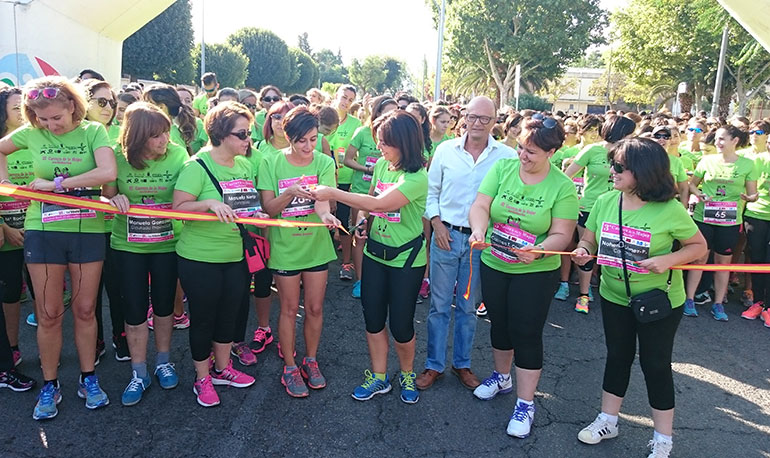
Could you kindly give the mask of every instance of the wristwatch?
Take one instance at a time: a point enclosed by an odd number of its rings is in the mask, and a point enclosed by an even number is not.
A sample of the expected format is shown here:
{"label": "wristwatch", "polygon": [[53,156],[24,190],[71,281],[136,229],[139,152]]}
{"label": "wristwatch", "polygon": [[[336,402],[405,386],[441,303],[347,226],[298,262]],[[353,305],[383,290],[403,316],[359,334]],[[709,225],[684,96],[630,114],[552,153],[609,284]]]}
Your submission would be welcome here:
{"label": "wristwatch", "polygon": [[[538,244],[537,246],[536,244],[536,248],[541,251],[545,251],[545,249],[543,245],[542,244]],[[535,259],[539,260],[544,258],[545,256],[545,254],[543,253],[539,253],[539,256]]]}
{"label": "wristwatch", "polygon": [[63,192],[64,188],[62,187],[62,183],[65,178],[62,176],[56,176],[53,181],[55,185],[55,190],[59,192]]}

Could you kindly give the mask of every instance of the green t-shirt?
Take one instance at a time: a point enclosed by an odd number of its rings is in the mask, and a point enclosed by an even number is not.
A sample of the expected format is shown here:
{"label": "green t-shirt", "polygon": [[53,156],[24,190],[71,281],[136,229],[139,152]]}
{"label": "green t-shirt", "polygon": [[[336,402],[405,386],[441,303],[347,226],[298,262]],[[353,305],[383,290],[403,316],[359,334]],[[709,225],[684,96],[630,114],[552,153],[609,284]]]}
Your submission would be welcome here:
{"label": "green t-shirt", "polygon": [[613,189],[613,184],[610,175],[610,164],[607,157],[608,151],[601,143],[589,144],[579,152],[575,159],[575,163],[585,168],[583,194],[580,200],[580,210],[590,212],[597,198],[607,192]]}
{"label": "green t-shirt", "polygon": [[[267,266],[272,269],[289,271],[305,269],[321,265],[336,259],[336,254],[328,228],[323,227],[272,227],[268,233],[271,249],[271,255]],[[279,154],[265,155],[259,171],[258,190],[273,191],[276,198],[303,176],[307,188],[312,189],[319,184],[335,188],[334,162],[328,155],[314,152],[313,160],[309,165],[300,167],[292,165],[287,159],[288,149]],[[277,218],[295,221],[320,223],[321,219],[315,212],[315,201],[298,198],[294,198],[282,211]]]}
{"label": "green t-shirt", "polygon": [[698,164],[693,175],[702,179],[701,188],[703,193],[712,198],[711,202],[698,201],[693,216],[696,221],[723,226],[742,224],[742,215],[745,201],[740,198],[740,194],[745,192],[745,181],[757,181],[759,176],[753,160],[739,156],[734,163],[725,163],[721,154],[704,156]]}
{"label": "green t-shirt", "polygon": [[[194,137],[189,146],[193,154],[197,153],[199,151],[208,143],[209,139],[205,131],[204,125],[202,120],[196,117],[196,128]],[[173,122],[170,132],[170,141],[179,145],[184,146],[186,145],[178,126]]]}
{"label": "green t-shirt", "polygon": [[670,171],[674,179],[675,184],[688,181],[688,177],[685,169],[681,162],[679,157],[669,154],[670,167]]}
{"label": "green t-shirt", "polygon": [[192,107],[200,112],[201,116],[206,116],[208,109],[208,100],[207,94],[204,92],[195,97],[192,103]]}
{"label": "green t-shirt", "polygon": [[[367,126],[362,126],[357,129],[352,139],[349,144],[357,149],[357,154],[356,161],[361,165],[368,167],[373,167],[378,161],[382,154],[378,149],[375,141],[373,137],[371,128]],[[366,173],[362,171],[354,170],[351,179],[351,193],[368,194],[370,188],[372,183],[372,175]]]}
{"label": "green t-shirt", "polygon": [[[665,289],[669,273],[654,274],[630,263],[630,261],[639,261],[653,257],[671,253],[674,240],[687,240],[696,234],[698,229],[685,209],[678,200],[674,199],[665,202],[648,202],[638,210],[623,210],[623,238],[632,240],[626,243],[626,254],[631,294],[636,295],[656,288]],[[613,191],[600,197],[595,204],[586,223],[586,228],[595,233],[600,265],[602,270],[602,280],[600,284],[600,295],[611,302],[625,306],[629,305],[623,278],[622,260],[619,256],[618,241],[618,208],[620,191]],[[686,298],[681,270],[673,270],[672,281],[668,296],[673,308],[681,306]]]}
{"label": "green t-shirt", "polygon": [[323,153],[323,146],[322,142],[324,137],[322,133],[318,132],[317,135],[317,142],[315,147],[315,151],[318,152]]}
{"label": "green t-shirt", "polygon": [[580,148],[579,144],[571,146],[565,146],[556,151],[553,155],[550,160],[552,164],[561,170],[562,169],[563,161],[566,159],[574,157],[580,152]]}
{"label": "green t-shirt", "polygon": [[252,126],[251,137],[255,144],[260,141],[264,141],[263,129],[266,118],[267,111],[263,109],[255,114],[255,121]]}
{"label": "green t-shirt", "polygon": [[[166,155],[157,160],[145,160],[146,168],[139,170],[130,165],[120,150],[115,151],[118,170],[116,185],[118,194],[126,195],[131,205],[160,209],[171,209],[176,181],[184,164],[189,158],[185,148],[170,142],[167,147]],[[112,235],[110,239],[111,249],[135,253],[165,253],[174,252],[177,239],[182,227],[182,221],[162,218],[139,217],[116,214],[112,226]]]}
{"label": "green t-shirt", "polygon": [[335,158],[338,170],[337,180],[339,184],[347,184],[351,183],[353,173],[352,169],[345,167],[343,163],[347,147],[350,143],[356,130],[362,125],[361,121],[351,115],[347,115],[345,121],[339,125],[336,131],[331,138],[327,138]]}
{"label": "green t-shirt", "polygon": [[117,145],[120,132],[120,127],[114,120],[112,124],[108,126],[108,137],[110,141],[113,145]]}
{"label": "green t-shirt", "polygon": [[[212,199],[223,201],[232,207],[240,215],[249,216],[260,207],[258,194],[255,184],[255,177],[251,164],[245,156],[235,156],[233,168],[217,164],[211,157],[210,150],[204,149],[185,163],[178,177],[175,190],[186,192],[196,197],[198,201]],[[219,221],[186,221],[176,246],[177,255],[190,260],[211,263],[228,263],[242,261],[244,253],[243,243],[236,223],[223,223]],[[196,157],[202,159],[217,179],[225,194],[224,198],[217,190],[202,166],[196,161]]]}
{"label": "green t-shirt", "polygon": [[[46,129],[37,129],[28,124],[11,133],[11,139],[17,148],[29,150],[32,158],[35,177],[51,180],[58,176],[77,176],[97,168],[93,152],[100,147],[112,148],[105,127],[97,122],[83,121],[75,129],[62,135],[55,135]],[[25,229],[43,231],[93,233],[104,233],[103,213],[90,210],[80,209],[32,201],[27,210]],[[92,196],[91,199],[99,200],[99,196]]]}
{"label": "green t-shirt", "polygon": [[[693,172],[695,168],[695,164],[692,159],[688,156],[681,154],[681,150],[680,149],[680,156],[677,157],[678,161],[679,160],[686,172]],[[670,155],[668,156],[670,157],[674,157],[676,156]]]}
{"label": "green t-shirt", "polygon": [[757,201],[747,203],[746,206],[745,216],[763,220],[770,221],[770,152],[763,152],[761,153],[754,153],[754,161],[758,176],[757,184],[758,196]]}
{"label": "green t-shirt", "polygon": [[541,182],[533,185],[524,184],[520,177],[520,162],[515,158],[498,160],[483,179],[478,192],[493,198],[490,208],[490,221],[487,231],[486,242],[495,245],[482,251],[481,259],[487,266],[506,273],[526,273],[550,271],[560,268],[560,256],[548,256],[528,264],[520,263],[511,248],[540,244],[547,236],[554,218],[577,220],[578,214],[578,202],[576,190],[571,180],[562,172],[552,165],[549,172]]}
{"label": "green t-shirt", "polygon": [[278,154],[282,150],[273,146],[269,141],[265,140],[260,140],[256,145],[257,149],[259,150],[263,157],[273,156]]}
{"label": "green t-shirt", "polygon": [[426,160],[430,160],[435,153],[436,150],[439,145],[445,141],[453,138],[455,138],[448,134],[444,134],[444,136],[437,142],[432,142],[430,151],[427,152],[426,156]]}
{"label": "green t-shirt", "polygon": [[[7,163],[10,180],[13,184],[21,186],[26,186],[35,178],[33,166],[33,160],[30,151],[26,149],[21,149],[7,156]],[[27,209],[30,204],[30,200],[17,200],[11,197],[0,196],[0,216],[9,227],[16,229],[23,229]],[[6,238],[4,245],[0,246],[0,251],[9,251],[22,249],[24,247],[11,245]]]}
{"label": "green t-shirt", "polygon": [[[390,162],[381,158],[375,165],[372,184],[375,197],[394,187],[409,200],[408,204],[395,211],[383,213],[372,212],[373,219],[372,226],[369,231],[369,237],[373,240],[392,247],[397,247],[412,241],[423,233],[422,216],[425,211],[428,187],[427,171],[423,168],[413,173],[408,173],[402,170],[394,171],[389,169]],[[365,248],[364,253],[367,257],[388,266],[398,268],[403,268],[412,250],[406,250],[389,262],[371,255]],[[411,267],[421,267],[427,264],[425,243],[423,239],[420,249]]]}

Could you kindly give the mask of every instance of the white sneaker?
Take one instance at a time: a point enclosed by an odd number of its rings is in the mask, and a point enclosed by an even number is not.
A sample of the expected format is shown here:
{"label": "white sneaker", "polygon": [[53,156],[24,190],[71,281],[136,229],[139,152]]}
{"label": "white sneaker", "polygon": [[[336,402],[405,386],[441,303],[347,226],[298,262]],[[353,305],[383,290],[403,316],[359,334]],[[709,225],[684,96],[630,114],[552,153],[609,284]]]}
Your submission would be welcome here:
{"label": "white sneaker", "polygon": [[599,415],[593,422],[581,430],[578,435],[578,439],[585,444],[596,444],[605,439],[609,439],[617,437],[618,433],[618,426],[612,424],[608,421],[604,419]]}
{"label": "white sneaker", "polygon": [[651,448],[651,452],[648,456],[648,458],[668,458],[673,447],[672,442],[666,442],[659,440],[652,440],[648,443],[648,447]]}
{"label": "white sneaker", "polygon": [[507,434],[514,437],[521,438],[525,438],[530,435],[531,427],[533,421],[535,410],[534,404],[527,404],[520,401],[516,406],[507,427]]}
{"label": "white sneaker", "polygon": [[487,378],[474,390],[473,394],[478,398],[482,400],[491,400],[499,393],[509,393],[513,390],[512,383],[512,379],[510,375],[506,378],[505,378],[496,371],[492,371],[494,372]]}

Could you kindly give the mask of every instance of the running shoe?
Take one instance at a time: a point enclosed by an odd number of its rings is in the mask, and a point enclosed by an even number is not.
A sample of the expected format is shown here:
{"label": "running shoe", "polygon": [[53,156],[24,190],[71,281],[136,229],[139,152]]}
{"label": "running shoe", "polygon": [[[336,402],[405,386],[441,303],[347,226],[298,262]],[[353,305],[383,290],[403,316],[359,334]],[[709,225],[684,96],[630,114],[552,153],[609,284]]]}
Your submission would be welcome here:
{"label": "running shoe", "polygon": [[704,291],[704,292],[695,295],[694,299],[694,303],[697,305],[703,305],[711,301],[712,300],[710,295],[708,291]]}
{"label": "running shoe", "polygon": [[416,387],[415,381],[416,379],[416,374],[412,371],[407,372],[401,372],[399,376],[399,381],[401,388],[400,398],[404,403],[411,404],[416,404],[419,400],[419,392]]}
{"label": "running shoe", "polygon": [[353,263],[343,263],[339,272],[339,276],[340,280],[349,281],[353,280],[354,268]]}
{"label": "running shoe", "polygon": [[233,343],[231,349],[231,355],[235,356],[238,360],[241,365],[246,366],[251,366],[257,364],[257,358],[246,343],[242,342],[238,343]]}
{"label": "running shoe", "polygon": [[566,282],[560,282],[559,288],[554,296],[554,299],[561,301],[566,301],[566,300],[569,296],[570,293],[569,288],[569,284]]}
{"label": "running shoe", "polygon": [[197,402],[204,407],[212,407],[220,404],[219,398],[214,388],[211,375],[204,378],[196,380],[193,387],[193,391],[197,397]]}
{"label": "running shoe", "polygon": [[16,349],[17,350],[12,350],[13,363],[14,367],[17,367],[22,361],[22,356],[20,350]]}
{"label": "running shoe", "polygon": [[534,418],[535,408],[534,404],[529,404],[519,401],[516,406],[507,427],[507,434],[514,437],[521,438],[525,438],[529,436],[531,431],[531,426]]}
{"label": "running shoe", "polygon": [[668,458],[670,455],[673,446],[672,442],[670,442],[659,440],[652,440],[648,443],[648,447],[651,449],[651,453],[648,456],[648,458]]}
{"label": "running shoe", "polygon": [[132,406],[138,404],[141,400],[144,392],[151,384],[151,377],[144,378],[138,377],[136,371],[133,371],[133,376],[122,395],[121,401],[124,406]]}
{"label": "running shoe", "polygon": [[686,299],[684,304],[684,308],[683,312],[684,316],[693,317],[697,317],[698,313],[696,308],[693,299]]}
{"label": "running shoe", "polygon": [[273,342],[273,337],[271,329],[268,326],[267,330],[262,329],[258,327],[254,332],[254,337],[252,341],[249,345],[252,352],[256,354],[260,353],[264,350],[267,345]]}
{"label": "running shoe", "polygon": [[106,354],[106,346],[104,341],[100,339],[97,339],[96,348],[95,360],[94,365],[97,366],[99,365],[101,357]]}
{"label": "running shoe", "polygon": [[154,321],[153,317],[154,313],[152,304],[150,304],[148,309],[147,318],[147,325],[150,330],[154,330]]}
{"label": "running shoe", "polygon": [[115,359],[122,362],[131,360],[131,358],[128,347],[127,340],[125,333],[123,333],[119,336],[113,336],[112,346],[115,351]]}
{"label": "running shoe", "polygon": [[589,288],[589,294],[588,292],[589,302],[594,302],[594,296],[592,290],[594,288]]}
{"label": "running shoe", "polygon": [[186,329],[190,327],[190,321],[187,312],[183,312],[181,316],[174,315],[173,320],[173,329],[180,330]]}
{"label": "running shoe", "polygon": [[49,382],[42,388],[33,412],[33,419],[40,420],[50,419],[56,417],[58,413],[57,405],[60,403],[62,398],[60,388],[53,385],[53,383]]}
{"label": "running shoe", "polygon": [[299,368],[296,367],[292,370],[288,370],[285,365],[281,378],[281,382],[290,396],[296,398],[307,397],[309,393],[308,389],[303,379]]}
{"label": "running shoe", "polygon": [[711,313],[716,321],[728,321],[728,317],[724,310],[724,306],[720,303],[714,303],[711,309]]}
{"label": "running shoe", "polygon": [[577,300],[574,309],[577,312],[585,314],[589,314],[589,305],[590,299],[588,295],[580,295]]}
{"label": "running shoe", "polygon": [[77,393],[80,398],[86,400],[85,405],[87,409],[94,409],[109,405],[109,400],[107,394],[100,388],[99,383],[98,376],[94,375],[85,377],[80,383]]}
{"label": "running shoe", "polygon": [[361,297],[361,281],[359,280],[354,283],[353,288],[351,293],[352,297],[357,299]]}
{"label": "running shoe", "polygon": [[301,374],[303,378],[307,379],[307,385],[309,388],[318,390],[326,387],[326,380],[319,369],[318,362],[314,359],[310,360],[305,356],[300,367]]}
{"label": "running shoe", "polygon": [[220,373],[215,370],[210,371],[211,379],[211,384],[216,385],[231,386],[239,388],[249,387],[255,383],[255,378],[233,368],[232,364],[232,360],[230,360],[226,368]]}
{"label": "running shoe", "polygon": [[617,437],[619,428],[603,418],[600,413],[593,422],[581,430],[578,435],[578,439],[583,443],[593,445],[598,443],[603,440]]}
{"label": "running shoe", "polygon": [[360,401],[365,401],[371,399],[374,395],[388,393],[392,388],[386,373],[384,381],[378,378],[367,369],[364,373],[365,375],[365,379],[363,383],[355,389],[352,395],[353,398]]}
{"label": "running shoe", "polygon": [[498,394],[506,394],[512,392],[513,388],[511,376],[506,377],[494,370],[491,375],[487,378],[475,389],[473,393],[478,399],[485,400],[491,400]]}
{"label": "running shoe", "polygon": [[768,328],[770,328],[770,310],[766,309],[760,314],[760,318],[764,321],[764,326]]}
{"label": "running shoe", "polygon": [[483,317],[487,315],[487,310],[484,303],[482,302],[478,307],[476,310],[476,316],[481,317]]}
{"label": "running shoe", "polygon": [[35,313],[31,313],[27,316],[26,321],[26,323],[31,326],[35,327],[39,326],[38,325],[36,318]]}
{"label": "running shoe", "polygon": [[178,384],[178,376],[175,370],[174,364],[169,362],[170,363],[158,364],[155,369],[154,374],[157,377],[160,387],[167,390],[175,388]]}
{"label": "running shoe", "polygon": [[419,292],[419,296],[423,298],[423,299],[427,299],[430,294],[430,281],[428,278],[424,278],[421,285]]}
{"label": "running shoe", "polygon": [[745,290],[742,292],[741,299],[742,304],[743,303],[744,307],[750,307],[754,304],[753,291],[749,290]]}
{"label": "running shoe", "polygon": [[763,307],[764,303],[760,301],[751,305],[748,309],[744,311],[741,315],[742,318],[750,320],[754,320],[759,317],[764,309]]}
{"label": "running shoe", "polygon": [[23,392],[32,389],[36,384],[35,380],[19,372],[15,368],[11,368],[9,371],[0,372],[0,388],[8,388],[16,392]]}

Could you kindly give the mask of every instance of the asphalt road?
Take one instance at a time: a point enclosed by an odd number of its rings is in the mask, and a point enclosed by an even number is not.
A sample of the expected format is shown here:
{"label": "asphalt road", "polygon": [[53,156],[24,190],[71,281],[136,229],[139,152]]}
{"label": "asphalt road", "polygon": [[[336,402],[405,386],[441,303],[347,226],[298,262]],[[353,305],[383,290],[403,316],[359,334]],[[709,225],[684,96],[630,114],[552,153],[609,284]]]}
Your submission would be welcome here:
{"label": "asphalt road", "polygon": [[[605,351],[599,305],[586,316],[572,311],[573,301],[553,302],[545,329],[545,366],[536,401],[537,410],[532,435],[524,440],[507,437],[505,430],[516,396],[507,394],[486,402],[478,400],[449,371],[412,406],[399,401],[396,383],[392,392],[361,403],[349,395],[361,381],[369,362],[360,303],[350,297],[351,285],[336,279],[337,265],[333,266],[326,298],[324,332],[318,358],[329,385],[304,399],[290,399],[279,381],[282,366],[273,343],[259,357],[259,364],[243,370],[257,377],[257,384],[247,389],[217,387],[222,405],[208,409],[199,407],[192,392],[193,368],[188,348],[187,331],[174,331],[172,357],[181,378],[178,388],[163,392],[155,382],[137,407],[120,406],[120,396],[130,377],[130,364],[117,362],[110,347],[97,370],[102,386],[111,397],[111,406],[89,412],[75,393],[79,373],[68,313],[60,374],[63,398],[57,419],[38,423],[31,418],[38,390],[22,394],[0,389],[0,413],[5,423],[0,436],[0,457],[239,457],[262,456],[349,457],[443,456],[612,457],[644,457],[653,431],[643,378],[636,362],[621,418],[619,437],[591,447],[578,442],[575,435],[598,414]],[[673,457],[770,457],[770,329],[738,317],[744,308],[733,297],[726,307],[730,322],[715,322],[702,306],[700,318],[683,318],[676,340],[674,362],[677,403]],[[481,379],[492,371],[488,320],[478,319],[472,366]],[[22,323],[21,342],[24,360],[19,369],[40,379],[34,329]],[[417,305],[417,373],[425,361],[426,318],[429,302]],[[398,367],[392,350],[388,369],[393,377]],[[109,310],[104,306],[106,332],[109,336]],[[275,329],[277,301],[274,297],[273,325]],[[301,358],[303,345],[299,332],[298,351]],[[30,304],[24,304],[23,315],[31,310]]]}

